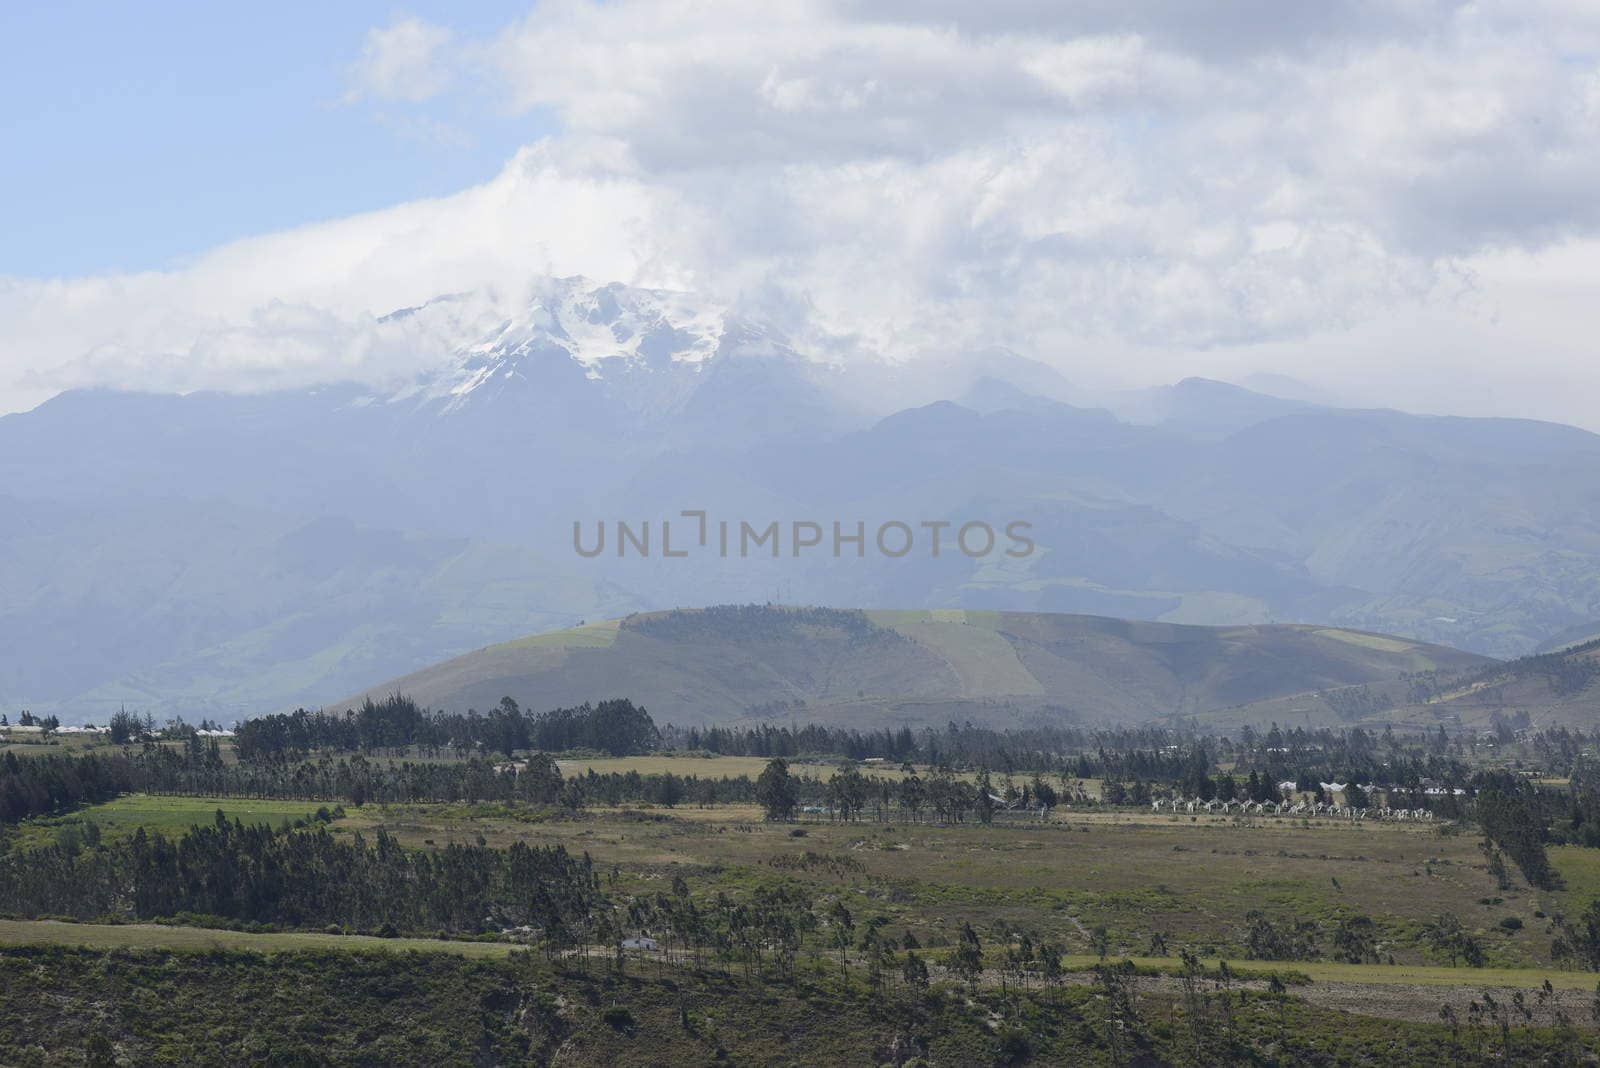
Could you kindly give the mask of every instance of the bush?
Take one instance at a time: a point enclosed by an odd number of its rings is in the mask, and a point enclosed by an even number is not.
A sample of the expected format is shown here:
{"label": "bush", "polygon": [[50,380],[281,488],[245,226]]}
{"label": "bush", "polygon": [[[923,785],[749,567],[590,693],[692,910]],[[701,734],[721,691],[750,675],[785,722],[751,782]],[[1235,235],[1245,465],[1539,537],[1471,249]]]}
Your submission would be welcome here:
{"label": "bush", "polygon": [[630,1011],[624,1007],[614,1006],[605,1010],[602,1015],[604,1022],[615,1029],[621,1031],[631,1030],[635,1025],[635,1021]]}
{"label": "bush", "polygon": [[1520,918],[1513,916],[1508,916],[1499,921],[1499,926],[1506,931],[1513,932],[1519,930],[1523,927],[1523,922]]}
{"label": "bush", "polygon": [[1032,1040],[1024,1030],[1014,1027],[1009,1027],[1000,1035],[999,1048],[999,1062],[1005,1064],[1019,1064],[1030,1060],[1035,1052]]}

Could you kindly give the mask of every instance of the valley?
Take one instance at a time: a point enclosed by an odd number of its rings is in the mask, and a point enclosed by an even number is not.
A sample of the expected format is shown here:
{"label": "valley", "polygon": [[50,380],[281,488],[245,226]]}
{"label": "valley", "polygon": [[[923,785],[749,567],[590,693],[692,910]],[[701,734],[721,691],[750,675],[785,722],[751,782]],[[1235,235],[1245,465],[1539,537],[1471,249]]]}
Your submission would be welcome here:
{"label": "valley", "polygon": [[[539,280],[521,301],[452,296],[418,305],[374,328],[429,368],[384,390],[352,383],[254,394],[68,391],[32,411],[0,416],[0,639],[18,653],[0,664],[0,706],[97,722],[122,706],[224,719],[338,701],[362,687],[495,644],[633,613],[765,601],[859,609],[1077,614],[1209,626],[1315,625],[1382,634],[1508,660],[1592,631],[1600,612],[1600,516],[1595,513],[1600,437],[1571,427],[1523,420],[1449,418],[1308,404],[1197,377],[1133,394],[1085,391],[1042,364],[1005,351],[914,365],[825,358],[806,329],[785,332],[689,294],[568,277]],[[1038,549],[1025,559],[799,557],[583,558],[572,549],[572,525],[661,520],[688,508],[759,524],[775,518],[816,523],[1026,522]]]}

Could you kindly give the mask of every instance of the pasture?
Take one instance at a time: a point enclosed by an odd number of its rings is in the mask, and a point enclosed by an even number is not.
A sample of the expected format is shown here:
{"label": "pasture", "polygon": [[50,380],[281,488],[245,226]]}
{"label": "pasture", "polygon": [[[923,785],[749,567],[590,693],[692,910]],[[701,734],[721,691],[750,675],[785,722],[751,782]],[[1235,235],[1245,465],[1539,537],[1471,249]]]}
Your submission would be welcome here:
{"label": "pasture", "polygon": [[16,846],[32,848],[54,843],[62,826],[93,822],[107,839],[130,834],[140,827],[172,837],[179,836],[192,826],[211,823],[220,809],[228,819],[251,824],[266,824],[277,827],[287,820],[291,822],[310,816],[321,804],[316,802],[196,797],[172,797],[135,794],[59,816],[27,821],[17,828]]}
{"label": "pasture", "polygon": [[179,950],[231,950],[267,953],[306,950],[327,950],[405,952],[447,952],[474,958],[504,959],[516,947],[511,944],[414,938],[387,938],[307,932],[262,933],[162,924],[84,924],[45,920],[0,920],[0,945],[76,945],[99,949],[156,948]]}

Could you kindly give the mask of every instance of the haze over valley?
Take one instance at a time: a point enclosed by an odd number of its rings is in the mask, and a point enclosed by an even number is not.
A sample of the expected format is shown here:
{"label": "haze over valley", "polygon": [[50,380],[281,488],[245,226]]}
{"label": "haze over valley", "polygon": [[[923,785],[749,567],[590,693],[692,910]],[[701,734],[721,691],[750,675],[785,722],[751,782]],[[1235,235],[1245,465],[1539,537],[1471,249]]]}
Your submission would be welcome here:
{"label": "haze over valley", "polygon": [[[438,351],[437,367],[388,392],[350,384],[248,395],[74,391],[0,421],[0,488],[10,521],[0,533],[0,637],[16,654],[0,665],[0,705],[98,720],[120,707],[228,718],[328,700],[486,644],[635,611],[765,601],[853,608],[1052,611],[1204,625],[1311,623],[1357,628],[1508,659],[1593,629],[1600,612],[1600,436],[1557,424],[1336,408],[1196,378],[1145,391],[1093,394],[1039,363],[995,349],[944,361],[828,360],[800,350],[773,326],[736,317],[693,296],[569,278],[542,281],[504,318],[473,296],[452,296],[388,317],[396,342]],[[1025,558],[919,550],[899,559],[830,550],[677,558],[576,554],[573,525],[677,521],[687,508],[733,523],[904,524],[1026,521],[1037,549]]]}

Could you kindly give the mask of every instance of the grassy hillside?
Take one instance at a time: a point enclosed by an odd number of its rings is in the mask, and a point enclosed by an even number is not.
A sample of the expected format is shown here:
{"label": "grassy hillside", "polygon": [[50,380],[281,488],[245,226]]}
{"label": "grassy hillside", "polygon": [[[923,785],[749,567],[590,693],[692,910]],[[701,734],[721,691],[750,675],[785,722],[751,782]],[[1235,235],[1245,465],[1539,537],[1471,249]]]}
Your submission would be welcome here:
{"label": "grassy hillside", "polygon": [[1207,727],[1226,731],[1250,722],[1311,727],[1330,723],[1380,725],[1426,729],[1490,729],[1501,723],[1514,727],[1570,725],[1591,729],[1600,713],[1600,637],[1551,652],[1467,668],[1259,700],[1199,716]]}
{"label": "grassy hillside", "polygon": [[958,610],[868,611],[743,606],[644,614],[496,645],[372,687],[333,707],[400,690],[440,710],[488,709],[508,694],[529,707],[548,707],[624,695],[643,703],[660,722],[691,724],[792,717],[857,724],[942,723],[952,718],[1009,722],[1040,717],[1126,723],[1175,714],[1204,713],[1333,688],[1389,683],[1409,673],[1473,671],[1495,663],[1479,656],[1408,640],[1324,627],[1293,625],[1210,627],[1119,620],[1095,616]]}
{"label": "grassy hillside", "polygon": [[1415,709],[1420,720],[1432,715],[1472,726],[1491,724],[1496,716],[1514,718],[1519,725],[1569,723],[1592,727],[1600,707],[1600,637],[1561,650],[1493,665],[1451,679],[1439,687],[1440,692]]}

